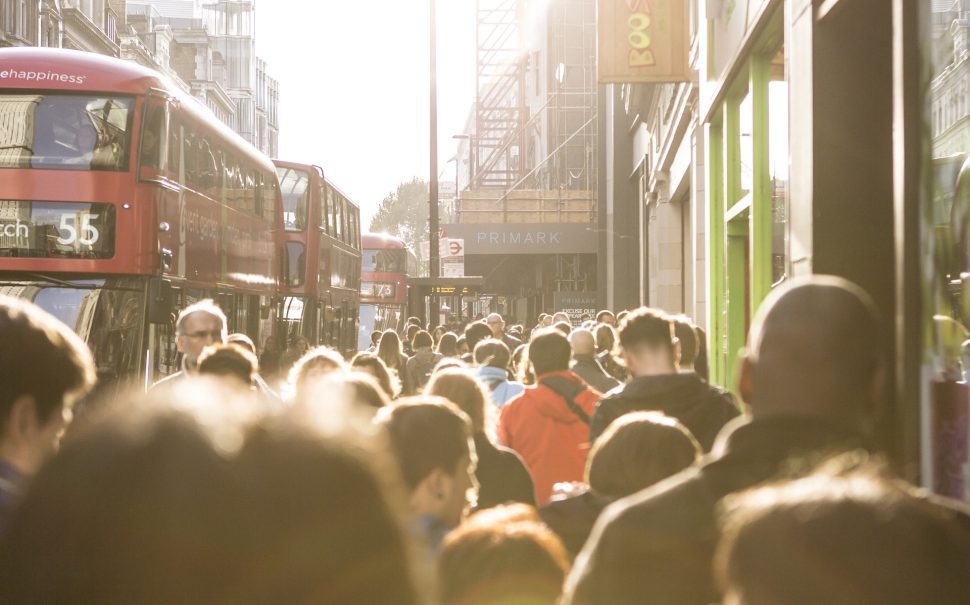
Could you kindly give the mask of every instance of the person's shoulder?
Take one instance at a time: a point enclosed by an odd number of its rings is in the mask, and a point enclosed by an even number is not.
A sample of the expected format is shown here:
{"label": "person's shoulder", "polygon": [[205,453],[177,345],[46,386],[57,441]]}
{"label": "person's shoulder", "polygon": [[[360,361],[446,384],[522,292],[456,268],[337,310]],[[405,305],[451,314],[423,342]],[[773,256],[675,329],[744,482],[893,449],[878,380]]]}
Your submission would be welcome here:
{"label": "person's shoulder", "polygon": [[603,512],[600,522],[605,540],[632,535],[640,536],[649,535],[652,547],[661,548],[665,544],[676,543],[689,537],[709,537],[716,529],[716,512],[717,500],[709,493],[700,468],[691,467],[643,491],[610,504]]}

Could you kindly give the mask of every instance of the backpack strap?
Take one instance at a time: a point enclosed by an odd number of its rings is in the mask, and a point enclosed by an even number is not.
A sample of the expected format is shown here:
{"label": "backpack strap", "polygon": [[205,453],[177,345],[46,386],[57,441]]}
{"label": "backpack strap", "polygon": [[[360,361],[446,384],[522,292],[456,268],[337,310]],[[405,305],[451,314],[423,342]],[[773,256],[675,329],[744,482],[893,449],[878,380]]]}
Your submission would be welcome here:
{"label": "backpack strap", "polygon": [[589,425],[591,420],[589,415],[576,403],[575,398],[587,389],[583,383],[577,383],[561,376],[548,376],[538,382],[550,389],[563,398],[570,409],[584,424]]}

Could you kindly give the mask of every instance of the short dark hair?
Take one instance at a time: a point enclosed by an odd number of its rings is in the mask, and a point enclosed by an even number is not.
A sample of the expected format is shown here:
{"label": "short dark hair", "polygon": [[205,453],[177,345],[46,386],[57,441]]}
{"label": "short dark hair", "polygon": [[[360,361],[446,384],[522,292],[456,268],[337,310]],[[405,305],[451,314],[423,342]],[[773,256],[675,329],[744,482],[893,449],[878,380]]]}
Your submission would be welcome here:
{"label": "short dark hair", "polygon": [[474,360],[477,365],[496,367],[504,369],[508,368],[510,363],[511,353],[507,345],[498,339],[490,338],[480,341],[476,346],[474,352]]}
{"label": "short dark hair", "polygon": [[411,316],[406,320],[406,324],[410,325],[414,325],[421,326],[421,319],[415,316]]}
{"label": "short dark hair", "polygon": [[469,351],[473,351],[478,342],[492,336],[491,330],[487,325],[482,322],[474,322],[465,327],[464,334]]}
{"label": "short dark hair", "polygon": [[528,346],[528,356],[537,377],[550,372],[568,370],[572,351],[569,341],[562,332],[553,328],[548,328],[536,332]]}
{"label": "short dark hair", "polygon": [[2,431],[15,402],[22,396],[32,396],[39,421],[46,424],[55,413],[59,415],[64,404],[87,393],[93,387],[96,378],[94,362],[89,348],[72,330],[41,308],[25,300],[0,295],[0,346],[4,354],[0,354],[0,373],[3,377],[3,388],[0,392],[0,431]]}
{"label": "short dark hair", "polygon": [[432,471],[440,469],[450,474],[454,473],[460,460],[469,453],[468,441],[472,434],[472,425],[467,415],[449,401],[440,397],[420,396],[405,398],[389,408],[384,408],[378,415],[379,423],[386,428],[395,458],[398,462],[402,478],[408,490],[414,490]]}
{"label": "short dark hair", "polygon": [[673,323],[669,317],[661,311],[646,307],[642,307],[626,315],[620,326],[619,333],[619,342],[624,349],[631,349],[644,346],[652,348],[661,348],[673,353],[674,331]]}
{"label": "short dark hair", "polygon": [[612,351],[616,341],[616,333],[614,328],[607,324],[600,324],[595,328],[596,347],[597,351]]}
{"label": "short dark hair", "polygon": [[379,343],[382,333],[382,332],[378,330],[373,330],[370,335],[371,344],[375,346]]}
{"label": "short dark hair", "polygon": [[697,461],[702,454],[702,449],[691,433],[675,419],[658,412],[632,412],[624,415],[612,422],[593,444],[587,461],[586,476],[591,489],[598,494],[612,498],[621,498],[637,492],[679,472]]}
{"label": "short dark hair", "polygon": [[198,365],[199,373],[222,377],[231,376],[248,385],[254,384],[258,365],[255,355],[239,344],[226,344],[219,343],[206,347],[199,356]]}
{"label": "short dark hair", "polygon": [[615,320],[615,315],[609,310],[602,310],[597,313],[595,318],[597,322],[602,322],[603,318],[607,316],[613,317]]}
{"label": "short dark hair", "polygon": [[673,324],[675,335],[679,342],[681,354],[680,363],[684,365],[693,365],[697,355],[698,349],[698,337],[692,322],[686,315],[675,315],[670,318]]}
{"label": "short dark hair", "polygon": [[419,330],[412,335],[411,344],[413,350],[426,347],[432,347],[434,344],[432,337],[426,330]]}

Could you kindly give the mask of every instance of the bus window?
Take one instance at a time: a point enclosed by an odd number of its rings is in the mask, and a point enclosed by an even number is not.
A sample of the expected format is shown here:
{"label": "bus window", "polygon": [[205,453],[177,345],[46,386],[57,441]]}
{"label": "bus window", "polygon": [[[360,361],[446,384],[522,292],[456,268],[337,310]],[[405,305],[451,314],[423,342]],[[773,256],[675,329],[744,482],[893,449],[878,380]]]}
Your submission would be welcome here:
{"label": "bus window", "polygon": [[304,284],[305,269],[306,263],[305,248],[303,244],[299,242],[286,242],[288,260],[287,265],[286,284],[290,287],[300,287]]}
{"label": "bus window", "polygon": [[168,144],[167,148],[168,158],[168,168],[174,181],[179,181],[180,177],[181,141],[182,141],[181,132],[181,124],[176,120],[174,116],[170,116],[170,122],[168,132]]}
{"label": "bus window", "polygon": [[0,94],[0,116],[3,122],[14,126],[0,130],[0,149],[5,150],[0,159],[0,168],[29,168],[127,171],[130,145],[133,101],[129,98],[79,95],[22,93],[18,94]]}
{"label": "bus window", "polygon": [[328,184],[326,193],[328,213],[327,214],[327,233],[332,236],[336,235],[335,226],[335,208],[336,198],[332,189]]}
{"label": "bus window", "polygon": [[245,169],[245,183],[243,191],[244,194],[242,199],[243,203],[241,209],[248,214],[255,215],[256,211],[255,194],[256,193],[254,171],[251,169]]}
{"label": "bus window", "polygon": [[334,192],[333,198],[333,202],[335,230],[333,234],[338,241],[343,241],[344,237],[343,217],[342,206],[342,201],[341,197],[338,193]]}
{"label": "bus window", "polygon": [[329,188],[321,178],[319,191],[320,207],[319,227],[326,233],[330,235],[330,229],[328,223],[328,219],[330,211],[330,201],[328,193]]}
{"label": "bus window", "polygon": [[163,159],[163,140],[165,136],[165,105],[155,102],[146,103],[141,131],[140,162],[143,170],[148,169],[144,178],[149,178],[165,168]]}
{"label": "bus window", "polygon": [[308,200],[310,178],[308,173],[304,171],[286,168],[278,168],[279,179],[282,190],[283,200],[284,226],[287,231],[304,231],[307,225],[307,216],[309,205]]}
{"label": "bus window", "polygon": [[263,204],[261,213],[264,219],[271,222],[275,226],[277,218],[277,206],[276,202],[279,191],[277,179],[273,176],[264,174],[262,187],[263,195]]}

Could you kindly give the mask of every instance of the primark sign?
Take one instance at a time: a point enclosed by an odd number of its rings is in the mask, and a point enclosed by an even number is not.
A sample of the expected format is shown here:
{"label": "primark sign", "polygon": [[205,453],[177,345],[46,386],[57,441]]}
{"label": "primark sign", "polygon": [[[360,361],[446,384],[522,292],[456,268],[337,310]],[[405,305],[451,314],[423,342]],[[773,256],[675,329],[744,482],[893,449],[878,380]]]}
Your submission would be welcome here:
{"label": "primark sign", "polygon": [[592,224],[555,223],[539,224],[477,223],[475,224],[451,224],[442,226],[448,238],[464,239],[466,255],[505,254],[531,254],[596,253],[598,246],[597,232]]}

